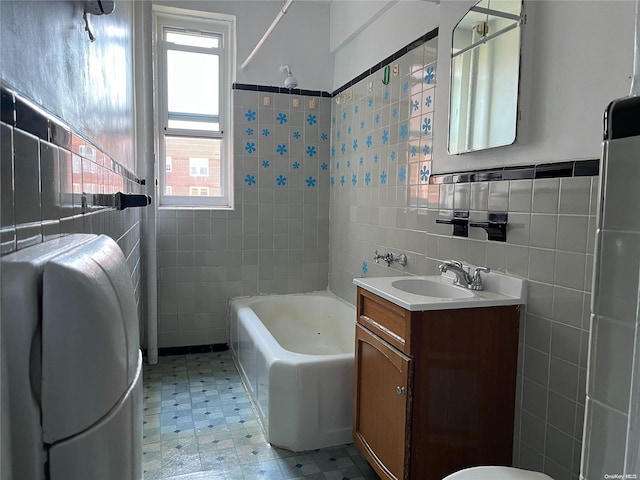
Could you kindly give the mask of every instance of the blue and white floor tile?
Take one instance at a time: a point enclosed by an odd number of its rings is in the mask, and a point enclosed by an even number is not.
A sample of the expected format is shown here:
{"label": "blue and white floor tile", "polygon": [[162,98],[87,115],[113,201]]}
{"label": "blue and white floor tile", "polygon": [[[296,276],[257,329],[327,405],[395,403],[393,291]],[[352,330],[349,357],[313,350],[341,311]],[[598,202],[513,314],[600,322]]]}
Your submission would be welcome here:
{"label": "blue and white floor tile", "polygon": [[377,480],[377,476],[352,444],[305,452],[292,452],[271,446],[267,443],[229,352],[209,353],[161,357],[157,365],[144,367],[144,448],[143,463],[145,480],[284,480],[294,479],[317,480]]}

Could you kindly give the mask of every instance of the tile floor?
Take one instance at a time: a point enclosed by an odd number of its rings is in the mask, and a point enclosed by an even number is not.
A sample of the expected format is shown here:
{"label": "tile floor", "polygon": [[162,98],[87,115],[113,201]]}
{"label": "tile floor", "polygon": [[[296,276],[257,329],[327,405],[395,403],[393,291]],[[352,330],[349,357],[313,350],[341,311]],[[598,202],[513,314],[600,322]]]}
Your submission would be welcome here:
{"label": "tile floor", "polygon": [[246,480],[253,479],[372,480],[379,479],[353,445],[346,445],[312,451],[296,453],[270,446],[265,438],[229,351],[198,354],[160,357],[158,365],[145,365],[143,378],[144,394],[144,448],[143,463],[145,480]]}

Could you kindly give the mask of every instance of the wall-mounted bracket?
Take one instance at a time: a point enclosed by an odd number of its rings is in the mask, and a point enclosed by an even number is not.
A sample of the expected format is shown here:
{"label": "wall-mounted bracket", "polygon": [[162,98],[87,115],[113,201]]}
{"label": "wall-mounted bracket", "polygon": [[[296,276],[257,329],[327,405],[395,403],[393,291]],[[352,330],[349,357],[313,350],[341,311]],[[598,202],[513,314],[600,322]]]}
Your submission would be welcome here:
{"label": "wall-mounted bracket", "polygon": [[453,235],[456,236],[468,237],[469,215],[469,211],[454,211],[452,218],[437,218],[435,223],[446,224],[453,224]]}
{"label": "wall-mounted bracket", "polygon": [[483,228],[487,232],[488,240],[506,242],[506,235],[508,215],[507,213],[488,213],[488,222],[469,222],[469,226]]}
{"label": "wall-mounted bracket", "polygon": [[147,207],[151,202],[151,197],[144,194],[126,194],[122,192],[119,192],[115,194],[93,194],[93,206],[112,207],[121,210],[132,207]]}

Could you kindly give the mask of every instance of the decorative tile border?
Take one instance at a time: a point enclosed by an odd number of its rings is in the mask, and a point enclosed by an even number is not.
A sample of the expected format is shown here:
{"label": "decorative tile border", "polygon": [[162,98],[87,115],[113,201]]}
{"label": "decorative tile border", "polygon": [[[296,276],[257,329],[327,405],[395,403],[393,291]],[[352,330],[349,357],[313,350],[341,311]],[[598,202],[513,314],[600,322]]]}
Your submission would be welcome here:
{"label": "decorative tile border", "polygon": [[421,46],[428,41],[437,37],[439,29],[435,28],[404,47],[403,47],[385,59],[368,69],[333,92],[332,96],[334,97],[342,92],[355,85],[372,74],[395,61],[399,59],[412,50]]}
{"label": "decorative tile border", "polygon": [[555,163],[521,166],[511,166],[500,168],[431,175],[429,184],[448,184],[511,180],[560,178],[565,177],[598,176],[599,172],[600,160],[598,159],[585,160]]}
{"label": "decorative tile border", "polygon": [[331,98],[332,96],[329,92],[317,90],[295,89],[290,89],[282,87],[251,84],[234,83],[231,88],[237,90],[254,91],[272,93],[278,93],[305,96],[320,97]]}

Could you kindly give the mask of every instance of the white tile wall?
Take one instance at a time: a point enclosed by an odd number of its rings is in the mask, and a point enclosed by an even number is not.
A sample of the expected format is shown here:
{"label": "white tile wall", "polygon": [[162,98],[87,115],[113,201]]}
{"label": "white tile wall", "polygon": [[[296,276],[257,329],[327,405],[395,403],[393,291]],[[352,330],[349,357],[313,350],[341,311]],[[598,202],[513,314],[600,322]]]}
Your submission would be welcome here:
{"label": "white tile wall", "polygon": [[638,310],[640,296],[638,274],[640,270],[640,229],[637,182],[640,177],[638,149],[638,137],[614,140],[605,145],[602,197],[598,219],[596,258],[594,277],[594,295],[592,306],[590,345],[591,351],[588,364],[587,396],[581,477],[587,480],[606,478],[636,478],[640,473],[640,438],[638,409],[640,388],[640,321]]}
{"label": "white tile wall", "polygon": [[[234,211],[160,209],[158,224],[159,314],[159,347],[227,343],[226,316],[228,300],[232,297],[246,295],[307,292],[327,289],[329,240],[329,164],[330,98],[239,90],[234,90],[235,125],[235,168],[234,175],[236,204]],[[244,148],[249,143],[253,143],[257,149],[251,153]],[[264,107],[264,97],[269,98],[270,107]],[[293,99],[299,100],[299,107],[293,107]],[[251,175],[256,181],[246,182]]]}
{"label": "white tile wall", "polygon": [[[597,177],[579,177],[431,185],[416,190],[397,188],[403,183],[397,173],[405,164],[401,156],[391,161],[389,152],[410,152],[412,137],[383,145],[381,139],[386,124],[374,124],[377,113],[382,123],[387,117],[383,86],[375,75],[352,87],[353,101],[333,105],[332,144],[335,153],[331,164],[334,181],[331,188],[330,255],[329,288],[349,302],[355,302],[354,277],[407,274],[435,274],[440,261],[455,258],[468,264],[481,265],[528,279],[528,301],[522,319],[514,455],[514,465],[550,473],[555,480],[576,480],[579,474],[585,394],[592,256],[595,243],[588,237],[595,234],[595,204],[597,200]],[[436,217],[449,215],[458,207],[469,207],[471,219],[485,220],[488,211],[505,211],[509,216],[507,243],[488,241],[484,229],[469,228],[469,238],[453,237],[451,225],[435,224]],[[354,106],[368,105],[369,92],[366,87],[370,80],[374,81],[372,115],[364,118],[365,129],[350,136],[347,129],[357,123]],[[377,264],[371,260],[375,251],[406,252],[409,262],[407,266]],[[355,135],[361,145],[372,134],[373,146],[363,152],[363,168],[357,168],[361,154],[347,149]],[[426,88],[421,75],[404,76],[391,80],[392,93],[395,81],[401,89],[406,78],[411,78],[412,91]],[[372,182],[368,185],[360,179],[368,171],[372,172]],[[380,175],[383,170],[388,174],[386,183],[381,182]],[[355,186],[351,181],[353,173],[358,178]],[[446,108],[446,102],[439,102],[437,108]],[[345,153],[340,152],[345,142]]]}

